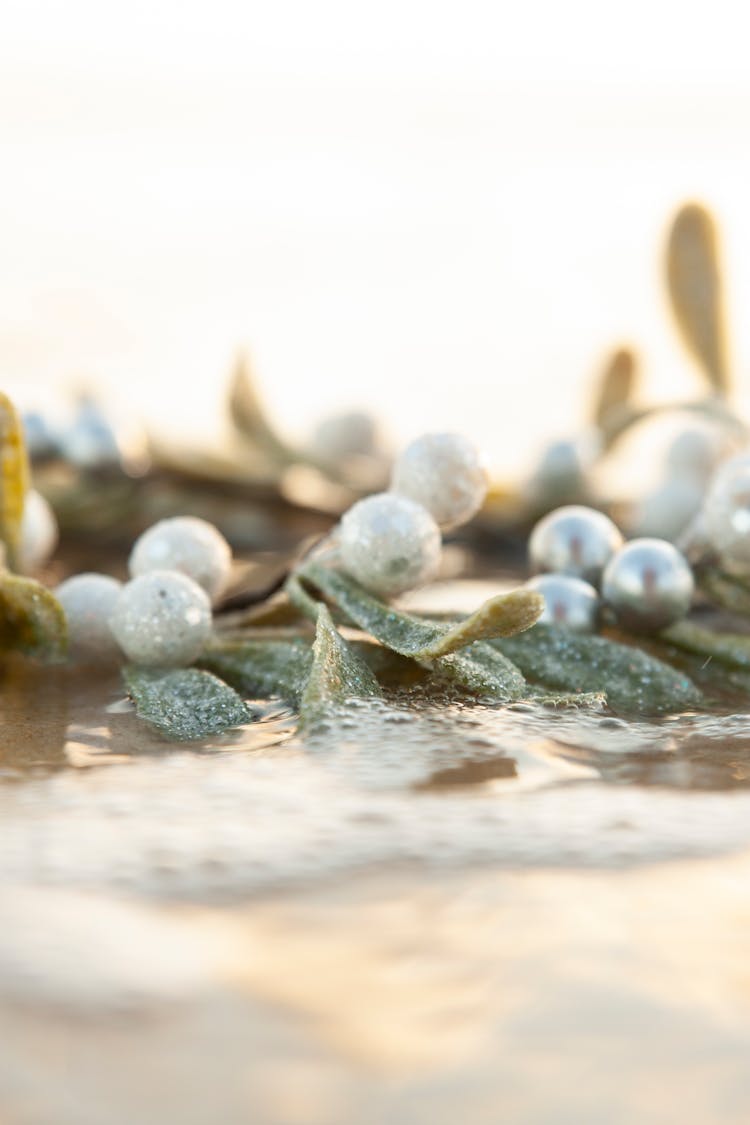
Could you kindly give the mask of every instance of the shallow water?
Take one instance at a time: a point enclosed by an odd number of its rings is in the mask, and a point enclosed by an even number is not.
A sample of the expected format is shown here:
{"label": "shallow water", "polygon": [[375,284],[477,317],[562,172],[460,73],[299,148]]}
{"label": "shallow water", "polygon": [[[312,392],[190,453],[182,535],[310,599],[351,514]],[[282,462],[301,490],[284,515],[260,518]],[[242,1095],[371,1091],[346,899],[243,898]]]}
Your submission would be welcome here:
{"label": "shallow water", "polygon": [[3,671],[0,745],[0,1120],[25,1123],[254,1122],[672,1122],[677,1108],[683,1122],[746,1121],[750,1112],[750,990],[746,965],[750,934],[750,715],[687,715],[657,722],[626,723],[609,715],[533,707],[423,706],[416,710],[369,702],[303,741],[294,732],[294,716],[280,705],[262,704],[260,721],[199,747],[178,748],[151,735],[135,715],[115,674],[85,675],[15,663]]}

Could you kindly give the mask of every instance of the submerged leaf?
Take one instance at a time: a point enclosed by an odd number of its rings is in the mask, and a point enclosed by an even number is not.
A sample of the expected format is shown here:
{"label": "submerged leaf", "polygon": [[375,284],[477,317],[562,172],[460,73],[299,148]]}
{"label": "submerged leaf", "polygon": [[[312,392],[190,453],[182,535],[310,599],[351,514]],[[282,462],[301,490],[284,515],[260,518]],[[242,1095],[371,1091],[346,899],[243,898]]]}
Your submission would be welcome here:
{"label": "submerged leaf", "polygon": [[201,666],[215,673],[247,697],[258,698],[278,698],[297,705],[310,673],[313,658],[311,644],[302,638],[291,639],[235,640],[216,639],[202,655],[199,662]]}
{"label": "submerged leaf", "polygon": [[250,710],[235,691],[214,674],[194,668],[159,671],[128,665],[123,671],[126,688],[135,702],[138,715],[154,729],[168,739],[176,741],[198,740],[249,722],[253,718]]}
{"label": "submerged leaf", "polygon": [[376,679],[366,664],[356,656],[334,626],[329,610],[323,603],[319,603],[315,642],[313,646],[313,659],[308,680],[300,700],[300,712],[302,724],[308,725],[334,708],[353,698],[373,698],[382,695]]}
{"label": "submerged leaf", "polygon": [[508,636],[529,628],[543,612],[544,601],[542,596],[531,590],[521,589],[497,596],[484,603],[477,611],[455,625],[425,620],[393,608],[365,590],[345,574],[310,562],[299,573],[299,580],[315,588],[346,616],[352,624],[356,625],[399,654],[419,660],[431,661],[486,638]]}
{"label": "submerged leaf", "polygon": [[9,649],[46,661],[53,662],[64,659],[67,648],[67,623],[64,610],[52,592],[35,580],[2,572],[0,576],[0,650]]}
{"label": "submerged leaf", "polygon": [[709,211],[699,204],[687,204],[676,214],[670,233],[667,252],[667,282],[673,310],[683,341],[702,367],[712,389],[725,395],[730,388],[726,351],[723,297],[718,256],[718,240],[715,222]]}
{"label": "submerged leaf", "polygon": [[615,642],[603,637],[580,634],[556,626],[539,625],[524,635],[492,642],[512,660],[528,678],[545,686],[566,692],[605,692],[610,708],[633,714],[656,714],[680,711],[701,704],[702,696],[690,679],[670,666],[637,648]]}
{"label": "submerged leaf", "polygon": [[17,566],[17,558],[20,545],[22,520],[25,499],[29,484],[29,466],[22,424],[17,412],[10,399],[0,391],[0,546],[5,545],[8,565],[14,570]]}
{"label": "submerged leaf", "polygon": [[551,693],[544,691],[537,691],[531,698],[536,702],[542,705],[553,709],[590,710],[601,710],[607,705],[607,698],[604,692]]}

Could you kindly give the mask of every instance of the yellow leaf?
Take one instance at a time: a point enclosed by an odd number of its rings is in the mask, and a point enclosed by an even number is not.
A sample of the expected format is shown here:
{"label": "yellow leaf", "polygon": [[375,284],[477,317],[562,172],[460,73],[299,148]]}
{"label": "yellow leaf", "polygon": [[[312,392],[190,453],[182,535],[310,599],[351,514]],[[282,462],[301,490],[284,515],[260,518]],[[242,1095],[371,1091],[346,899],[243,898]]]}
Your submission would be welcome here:
{"label": "yellow leaf", "polygon": [[0,539],[6,548],[7,564],[12,568],[16,567],[21,535],[21,529],[25,498],[29,484],[29,464],[21,422],[17,412],[9,398],[0,391]]}
{"label": "yellow leaf", "polygon": [[702,367],[712,390],[725,395],[730,388],[726,348],[723,296],[716,225],[710,212],[701,205],[693,203],[683,206],[675,217],[669,236],[667,252],[667,282],[673,310],[683,341]]}

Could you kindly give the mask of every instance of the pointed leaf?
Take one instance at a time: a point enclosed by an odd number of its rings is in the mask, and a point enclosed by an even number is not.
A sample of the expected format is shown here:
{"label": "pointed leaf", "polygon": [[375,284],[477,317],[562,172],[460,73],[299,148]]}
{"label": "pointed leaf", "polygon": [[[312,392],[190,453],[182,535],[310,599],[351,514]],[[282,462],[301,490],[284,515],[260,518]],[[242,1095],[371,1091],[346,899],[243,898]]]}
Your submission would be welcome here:
{"label": "pointed leaf", "polygon": [[544,601],[542,596],[531,590],[521,589],[490,599],[474,613],[457,624],[431,622],[393,608],[366,591],[347,575],[314,563],[308,563],[298,574],[302,582],[315,588],[341,611],[350,621],[399,654],[419,660],[433,660],[486,638],[510,635],[531,627],[543,611]]}
{"label": "pointed leaf", "polygon": [[673,310],[683,341],[702,367],[712,390],[725,395],[730,388],[726,351],[723,296],[718,254],[718,240],[715,222],[709,211],[699,204],[687,204],[677,213],[670,231],[667,254],[667,281]]}
{"label": "pointed leaf", "polygon": [[10,399],[0,391],[0,545],[5,544],[7,565],[16,570],[20,543],[24,504],[29,485],[29,466],[22,424],[17,412]]}
{"label": "pointed leaf", "polygon": [[14,650],[35,658],[50,662],[64,660],[67,648],[67,623],[63,608],[50,590],[35,580],[2,572],[0,576],[0,649]]}
{"label": "pointed leaf", "polygon": [[556,626],[538,625],[528,633],[492,643],[513,661],[529,679],[563,692],[605,692],[610,708],[633,714],[656,714],[681,711],[700,705],[702,695],[689,678],[668,665],[637,648],[615,642],[603,637],[578,634]]}
{"label": "pointed leaf", "polygon": [[231,380],[229,392],[229,409],[231,420],[238,431],[261,449],[269,456],[283,463],[290,461],[290,452],[287,446],[278,435],[268,418],[261,402],[256,383],[249,361],[245,355],[239,355]]}
{"label": "pointed leaf", "polygon": [[599,382],[593,410],[593,420],[596,426],[604,430],[609,430],[614,423],[618,422],[628,413],[632,406],[636,381],[636,361],[634,352],[628,348],[620,348],[610,355]]}
{"label": "pointed leaf", "polygon": [[637,421],[642,412],[636,408],[634,402],[637,379],[636,357],[633,351],[627,348],[621,348],[614,352],[609,358],[600,379],[592,414],[594,423],[600,432],[605,450],[610,448],[628,427]]}
{"label": "pointed leaf", "polygon": [[212,673],[194,668],[159,671],[128,665],[123,671],[126,688],[135,702],[138,715],[153,728],[169,740],[188,741],[203,739],[251,721],[253,714],[236,692]]}
{"label": "pointed leaf", "polygon": [[516,635],[532,627],[544,611],[544,596],[530,589],[520,588],[505,594],[498,595],[486,601],[468,617],[450,627],[430,645],[422,648],[419,654],[419,659],[430,659],[448,654],[482,640]]}
{"label": "pointed leaf", "polygon": [[313,622],[317,623],[319,600],[308,593],[300,579],[300,575],[293,571],[285,583],[284,589],[291,604],[297,612]]}
{"label": "pointed leaf", "polygon": [[301,722],[307,726],[351,698],[374,698],[382,695],[376,679],[368,667],[353,652],[335,628],[328,608],[320,602],[310,675],[301,698],[300,709]]}

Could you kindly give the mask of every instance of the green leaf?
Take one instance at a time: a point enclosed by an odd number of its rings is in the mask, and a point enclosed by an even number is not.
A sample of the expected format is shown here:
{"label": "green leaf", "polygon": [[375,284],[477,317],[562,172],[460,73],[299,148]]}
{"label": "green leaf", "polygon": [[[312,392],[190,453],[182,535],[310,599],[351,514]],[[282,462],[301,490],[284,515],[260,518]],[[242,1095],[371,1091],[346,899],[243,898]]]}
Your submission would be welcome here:
{"label": "green leaf", "polygon": [[697,576],[700,587],[710,600],[733,613],[745,615],[750,614],[750,587],[742,578],[727,574],[715,567],[709,567],[698,572]]}
{"label": "green leaf", "polygon": [[329,610],[323,603],[319,603],[315,641],[313,647],[313,658],[309,677],[300,701],[301,722],[307,726],[352,698],[376,698],[382,695],[377,681],[367,665],[356,656],[334,626]]}
{"label": "green leaf", "polygon": [[260,698],[279,698],[297,705],[309,676],[313,658],[310,642],[301,638],[286,639],[240,640],[215,639],[198,661],[202,667],[212,671],[247,697]]}
{"label": "green leaf", "polygon": [[430,661],[487,638],[509,636],[529,628],[537,621],[544,608],[544,598],[536,592],[522,588],[490,599],[471,615],[456,624],[431,622],[393,608],[365,590],[347,575],[315,563],[309,563],[297,573],[299,581],[312,586],[337,607],[350,621],[399,654],[423,661]]}
{"label": "green leaf", "polygon": [[138,715],[154,729],[168,739],[176,741],[189,741],[203,739],[251,721],[252,714],[237,692],[212,673],[193,668],[158,671],[130,665],[123,668],[123,675],[128,692],[135,702]]}
{"label": "green leaf", "polygon": [[677,647],[698,655],[713,658],[725,664],[739,668],[750,668],[750,635],[719,632],[698,625],[691,621],[684,620],[673,625],[659,633],[661,639]]}
{"label": "green leaf", "polygon": [[49,662],[56,662],[64,659],[67,651],[67,623],[63,608],[50,590],[35,580],[1,572],[0,577],[0,650],[7,649],[17,651],[29,656]]}
{"label": "green leaf", "polygon": [[297,573],[292,572],[285,583],[284,589],[290,603],[298,613],[312,622],[317,623],[317,619],[319,600],[309,594],[303,585]]}
{"label": "green leaf", "polygon": [[400,655],[377,642],[358,640],[349,644],[367,664],[381,684],[394,689],[414,688],[428,699],[435,692],[444,699],[446,692],[453,696],[463,696],[495,702],[507,702],[528,697],[531,693],[531,689],[517,668],[505,657],[486,643],[476,643],[463,651],[429,662],[421,662]]}
{"label": "green leaf", "polygon": [[605,692],[610,708],[631,714],[658,714],[681,711],[700,705],[703,696],[688,677],[661,661],[636,648],[614,642],[604,637],[579,634],[556,626],[539,625],[524,635],[492,642],[513,661],[529,679],[562,692]]}
{"label": "green leaf", "polygon": [[424,681],[426,674],[426,669],[414,660],[400,655],[376,641],[368,639],[357,639],[346,642],[358,657],[365,662],[380,684],[390,688],[400,689]]}
{"label": "green leaf", "polygon": [[443,685],[453,693],[467,694],[475,698],[495,702],[509,702],[526,697],[529,691],[525,678],[516,666],[505,656],[486,643],[477,642],[458,652],[449,654],[431,661],[420,661],[421,665],[429,670],[431,687]]}

